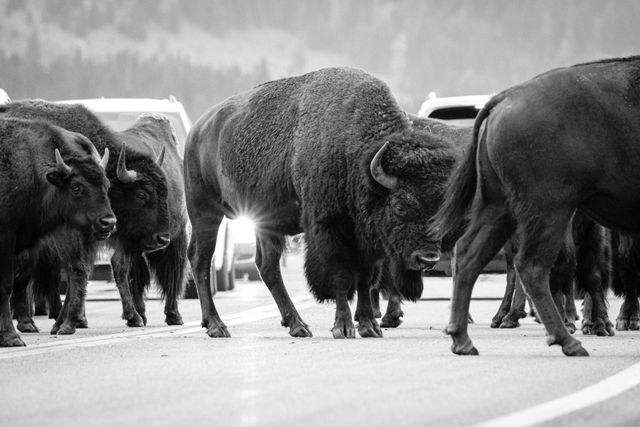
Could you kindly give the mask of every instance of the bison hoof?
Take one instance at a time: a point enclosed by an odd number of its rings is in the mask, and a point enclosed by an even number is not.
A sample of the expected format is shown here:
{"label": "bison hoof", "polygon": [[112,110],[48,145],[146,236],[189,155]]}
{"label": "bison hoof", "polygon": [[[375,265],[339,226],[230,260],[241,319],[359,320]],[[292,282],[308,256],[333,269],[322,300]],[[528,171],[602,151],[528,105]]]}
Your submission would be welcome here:
{"label": "bison hoof", "polygon": [[19,331],[25,333],[37,333],[40,331],[39,330],[35,324],[32,319],[30,319],[26,321],[19,321],[16,326]]}
{"label": "bison hoof", "polygon": [[468,341],[461,345],[454,342],[451,347],[451,351],[455,354],[460,355],[468,355],[475,356],[479,355],[478,350],[473,345],[471,341]]}
{"label": "bison hoof", "polygon": [[[57,335],[71,335],[75,333],[76,332],[75,327],[73,324],[65,322],[59,328],[56,332]],[[52,335],[53,333],[53,328],[52,330]]]}
{"label": "bison hoof", "polygon": [[143,322],[143,318],[136,312],[134,312],[129,318],[125,317],[124,317],[127,322],[126,323],[128,327],[141,327],[145,326],[146,322],[146,318]]}
{"label": "bison hoof", "polygon": [[171,313],[166,315],[165,321],[167,325],[183,325],[183,320],[180,314],[178,313]]}
{"label": "bison hoof", "polygon": [[589,353],[584,349],[579,341],[575,340],[567,345],[562,346],[562,352],[567,356],[589,356]]}
{"label": "bison hoof", "polygon": [[617,319],[615,329],[620,331],[629,330],[636,330],[634,331],[640,330],[640,322],[637,320],[633,320],[621,318],[622,319]]}
{"label": "bison hoof", "polygon": [[356,336],[356,332],[353,323],[349,322],[337,322],[334,326],[331,331],[335,339],[345,339],[343,338],[354,339]]}
{"label": "bison hoof", "polygon": [[311,337],[313,336],[308,325],[303,322],[294,322],[291,326],[289,331],[289,335],[293,337],[302,338]]}
{"label": "bison hoof", "polygon": [[231,336],[227,329],[228,328],[224,325],[219,325],[217,326],[211,327],[207,329],[207,334],[209,337],[216,338],[228,338]]}
{"label": "bison hoof", "polygon": [[504,317],[500,315],[496,315],[492,320],[490,326],[492,328],[499,328],[502,322],[503,318]]}
{"label": "bison hoof", "polygon": [[358,323],[358,331],[359,335],[363,338],[382,338],[383,336],[382,331],[380,327],[375,320],[372,321],[366,320]]}
{"label": "bison hoof", "polygon": [[403,313],[401,312],[402,314],[396,313],[392,314],[388,313],[381,319],[380,326],[384,328],[396,328],[402,324],[403,320],[402,320]]}
{"label": "bison hoof", "polygon": [[518,321],[517,319],[515,320],[508,317],[505,317],[499,326],[499,328],[508,329],[516,328],[520,326]]}
{"label": "bison hoof", "polygon": [[88,327],[88,322],[85,316],[76,321],[75,327],[81,329],[87,329]]}
{"label": "bison hoof", "polygon": [[26,346],[26,345],[14,330],[9,332],[6,332],[0,335],[0,347],[22,347]]}

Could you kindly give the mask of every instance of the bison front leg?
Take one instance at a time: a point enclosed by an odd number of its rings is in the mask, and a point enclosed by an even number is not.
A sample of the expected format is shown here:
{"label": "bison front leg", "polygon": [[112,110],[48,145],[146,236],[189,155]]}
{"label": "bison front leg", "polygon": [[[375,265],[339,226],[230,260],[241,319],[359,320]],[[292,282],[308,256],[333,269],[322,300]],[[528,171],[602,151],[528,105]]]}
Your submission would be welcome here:
{"label": "bison front leg", "polygon": [[358,320],[358,332],[361,337],[366,338],[372,337],[377,338],[382,338],[383,336],[382,331],[375,317],[370,296],[370,291],[372,283],[372,279],[373,275],[371,271],[361,271],[359,275],[357,291],[358,295],[356,311],[355,315]]}
{"label": "bison front leg", "polygon": [[90,272],[90,267],[80,262],[71,266],[70,270],[62,272],[61,277],[64,277],[67,283],[66,297],[62,309],[50,334],[67,335],[74,334],[76,330],[76,326],[84,316],[84,304],[86,293],[86,288]]}
{"label": "bison front leg", "polygon": [[402,318],[404,314],[401,308],[401,297],[399,293],[394,290],[389,293],[386,312],[384,316],[381,320],[380,326],[386,328],[395,328],[402,324]]}
{"label": "bison front leg", "polygon": [[141,327],[145,325],[143,319],[136,310],[130,288],[129,271],[131,267],[131,263],[127,256],[120,251],[116,251],[112,257],[111,262],[117,287],[120,294],[122,306],[123,308],[122,319],[126,321],[127,326],[132,327]]}
{"label": "bison front leg", "polygon": [[343,289],[338,289],[336,292],[336,310],[334,326],[331,330],[333,337],[337,339],[349,338],[354,339],[356,330],[352,320],[351,313],[348,301],[348,291]]}
{"label": "bison front leg", "polygon": [[309,327],[302,319],[290,298],[283,282],[280,266],[280,260],[284,247],[284,237],[277,237],[267,232],[267,236],[260,236],[257,238],[256,253],[256,264],[260,272],[262,278],[273,297],[277,305],[282,317],[281,325],[284,327],[289,327],[289,334],[294,337],[312,337],[312,333]]}
{"label": "bison front leg", "polygon": [[10,298],[12,292],[14,275],[13,266],[14,251],[13,244],[7,243],[16,241],[3,234],[0,238],[0,268],[0,347],[6,347],[25,346],[25,344],[19,336],[14,327],[11,315]]}
{"label": "bison front leg", "polygon": [[14,285],[12,299],[14,317],[17,321],[17,328],[20,332],[27,333],[37,333],[39,331],[31,315],[32,311],[31,307],[32,301],[29,297],[30,287],[28,286],[29,278],[19,275],[14,279]]}

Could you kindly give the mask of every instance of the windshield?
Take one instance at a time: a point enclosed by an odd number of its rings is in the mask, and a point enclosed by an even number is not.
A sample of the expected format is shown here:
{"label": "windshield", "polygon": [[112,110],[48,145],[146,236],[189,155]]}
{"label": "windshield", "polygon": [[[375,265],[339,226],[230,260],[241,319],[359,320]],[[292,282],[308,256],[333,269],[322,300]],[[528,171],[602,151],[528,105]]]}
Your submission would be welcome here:
{"label": "windshield", "polygon": [[473,125],[479,110],[473,106],[466,106],[462,107],[453,107],[441,108],[433,111],[429,116],[431,118],[443,120],[447,121],[447,123],[456,126],[465,127]]}

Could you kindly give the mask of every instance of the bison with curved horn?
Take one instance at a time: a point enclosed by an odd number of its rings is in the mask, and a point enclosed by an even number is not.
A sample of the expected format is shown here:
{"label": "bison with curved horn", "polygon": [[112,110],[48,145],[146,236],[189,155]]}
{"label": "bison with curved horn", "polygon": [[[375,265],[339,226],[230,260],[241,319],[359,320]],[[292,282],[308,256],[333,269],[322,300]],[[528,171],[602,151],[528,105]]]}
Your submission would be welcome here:
{"label": "bison with curved horn", "polygon": [[298,314],[284,286],[279,264],[287,235],[306,233],[305,274],[311,291],[319,301],[336,300],[337,308],[332,333],[335,338],[355,338],[355,330],[348,302],[358,292],[357,313],[359,334],[364,337],[381,337],[382,333],[373,313],[368,293],[380,259],[390,258],[399,271],[404,286],[421,286],[421,271],[434,265],[439,255],[437,242],[429,238],[427,221],[440,204],[447,176],[457,156],[450,145],[436,138],[432,133],[416,128],[398,105],[386,84],[363,71],[347,68],[327,68],[303,75],[265,83],[247,92],[232,97],[213,107],[198,120],[188,137],[185,154],[185,186],[188,212],[193,228],[188,254],[197,285],[202,311],[202,323],[211,337],[228,337],[229,332],[217,313],[211,294],[210,264],[220,223],[224,215],[232,217],[245,213],[255,219],[257,245],[256,264],[282,315],[282,325],[289,328],[289,335],[300,337],[312,336],[311,330]]}
{"label": "bison with curved horn", "polygon": [[637,83],[640,72],[640,56],[626,58],[598,61],[550,71],[494,96],[480,112],[475,122],[472,145],[451,178],[444,203],[432,223],[438,238],[455,235],[469,223],[455,247],[458,269],[454,284],[451,317],[446,332],[453,337],[452,351],[457,354],[474,355],[478,353],[467,333],[467,316],[473,286],[481,270],[515,232],[518,244],[515,269],[547,330],[549,345],[560,345],[564,354],[571,356],[587,356],[588,352],[568,332],[551,296],[548,276],[563,242],[563,237],[576,210],[611,228],[632,232],[640,232],[640,220],[637,214],[640,204],[640,156],[640,87]]}
{"label": "bison with curved horn", "polygon": [[96,156],[86,154],[85,148],[90,142],[83,136],[43,122],[12,119],[0,119],[0,150],[3,160],[0,165],[0,192],[2,199],[0,206],[0,233],[2,237],[0,241],[0,301],[0,346],[25,346],[13,327],[9,300],[13,287],[15,272],[15,259],[17,255],[31,248],[49,233],[60,227],[69,227],[90,235],[96,240],[106,239],[115,227],[116,219],[111,208],[107,192],[110,185]]}

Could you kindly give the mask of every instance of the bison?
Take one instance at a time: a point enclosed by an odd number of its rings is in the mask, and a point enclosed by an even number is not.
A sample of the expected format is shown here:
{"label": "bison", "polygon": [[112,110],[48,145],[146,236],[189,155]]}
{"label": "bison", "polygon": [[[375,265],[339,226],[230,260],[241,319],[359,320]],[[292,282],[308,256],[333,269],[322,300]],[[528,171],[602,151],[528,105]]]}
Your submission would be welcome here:
{"label": "bison", "polygon": [[327,68],[299,76],[269,82],[232,97],[213,107],[196,122],[187,139],[185,154],[185,187],[188,213],[193,227],[188,253],[202,306],[202,323],[211,337],[228,337],[229,332],[217,313],[210,291],[210,264],[220,223],[224,215],[233,218],[243,213],[256,221],[256,262],[262,278],[273,295],[290,335],[300,337],[312,336],[311,332],[294,307],[283,284],[279,264],[286,236],[305,232],[306,248],[304,270],[311,291],[318,301],[336,300],[337,308],[332,333],[335,338],[355,338],[355,329],[347,301],[358,291],[356,315],[359,320],[358,333],[364,337],[381,337],[382,333],[374,315],[369,297],[369,288],[377,273],[377,263],[388,257],[395,266],[404,286],[421,287],[421,271],[434,265],[439,256],[438,243],[429,237],[427,220],[440,204],[446,179],[457,155],[450,146],[432,133],[413,125],[411,120],[399,107],[386,84],[363,71],[349,68]]}
{"label": "bison", "polygon": [[[0,106],[0,116],[29,117],[40,118],[87,136],[98,149],[109,148],[113,156],[105,171],[111,182],[109,196],[118,221],[118,227],[108,240],[109,246],[113,248],[112,266],[116,272],[117,285],[124,305],[123,318],[128,326],[141,327],[147,322],[143,303],[132,308],[130,286],[144,288],[148,282],[149,274],[141,254],[170,248],[166,253],[175,253],[179,243],[171,247],[172,221],[171,215],[182,208],[180,199],[173,191],[170,195],[169,184],[175,189],[175,182],[169,183],[161,164],[160,143],[150,146],[146,131],[134,127],[123,132],[114,132],[106,126],[84,106],[77,104],[59,104],[38,100],[24,100]],[[176,259],[164,258],[164,265],[150,264],[152,268],[159,268],[154,272],[165,296],[165,322],[170,325],[183,324],[176,301],[181,292],[183,284],[177,272],[168,270],[180,264],[187,254],[177,254]],[[160,252],[153,257],[161,258]],[[138,134],[143,140],[137,142]],[[169,169],[175,169],[175,165],[170,165]],[[139,273],[131,276],[130,271]]]}
{"label": "bison", "polygon": [[103,170],[108,158],[107,154],[101,161],[92,143],[83,136],[40,121],[2,118],[0,122],[0,184],[3,201],[0,205],[1,240],[0,291],[0,346],[25,346],[13,326],[9,299],[12,292],[15,271],[14,267],[16,255],[32,247],[50,231],[63,226],[74,227],[87,233],[97,240],[106,239],[114,228],[116,220],[110,205],[108,194],[109,183]]}
{"label": "bison", "polygon": [[472,289],[480,271],[515,232],[518,244],[515,268],[547,331],[549,345],[558,344],[566,356],[588,356],[579,341],[569,334],[553,301],[549,286],[549,273],[562,245],[564,234],[576,209],[608,227],[633,232],[640,231],[640,221],[637,213],[640,206],[640,176],[637,172],[640,165],[640,89],[637,83],[640,72],[640,56],[599,61],[552,70],[495,95],[479,113],[474,126],[472,145],[464,159],[452,175],[445,199],[432,224],[436,236],[442,238],[456,234],[469,222],[456,247],[458,273],[455,278],[450,322],[445,331],[453,337],[452,352],[464,355],[479,354],[467,334],[467,316]]}

